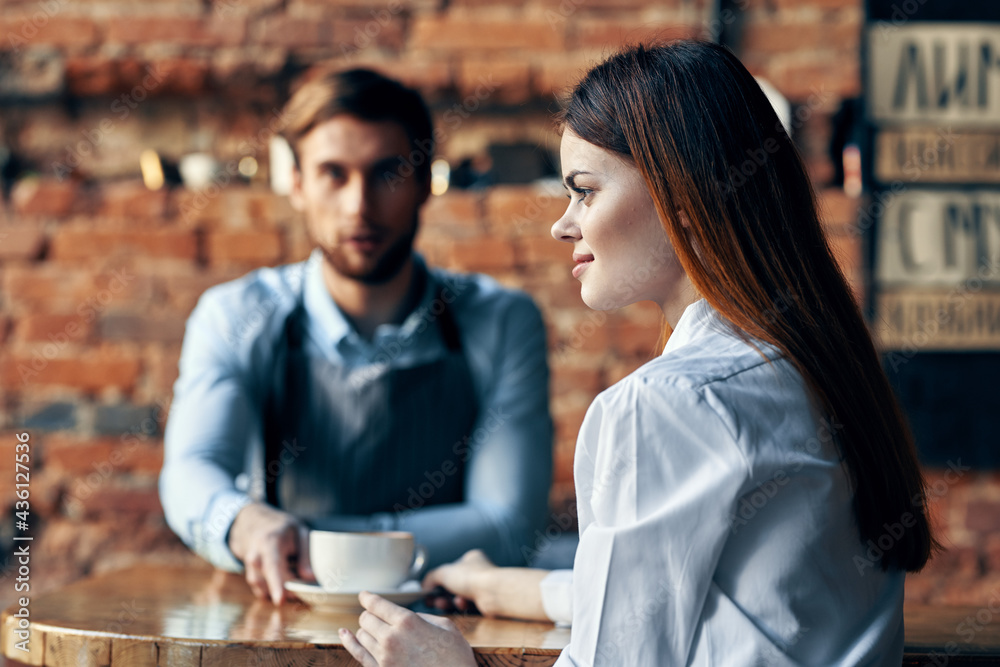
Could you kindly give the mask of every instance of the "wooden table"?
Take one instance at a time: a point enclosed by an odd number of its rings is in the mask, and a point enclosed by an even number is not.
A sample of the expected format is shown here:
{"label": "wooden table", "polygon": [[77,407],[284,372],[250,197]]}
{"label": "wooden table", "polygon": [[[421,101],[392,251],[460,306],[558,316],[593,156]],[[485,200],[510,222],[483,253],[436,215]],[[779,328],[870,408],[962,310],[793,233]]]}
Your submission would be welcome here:
{"label": "wooden table", "polygon": [[[8,660],[30,665],[63,666],[213,666],[358,665],[342,646],[336,631],[342,626],[357,631],[357,616],[313,611],[298,602],[277,607],[254,598],[241,576],[205,569],[139,567],[79,581],[64,588],[29,599],[30,635],[28,654],[16,648],[17,604],[3,613],[2,651]],[[515,621],[456,615],[452,617],[475,649],[479,664],[499,667],[552,665],[569,640],[569,630],[547,623]]]}
{"label": "wooden table", "polygon": [[1000,665],[1000,600],[995,599],[991,604],[980,606],[928,606],[908,605],[904,607],[905,628],[904,667],[954,667]]}
{"label": "wooden table", "polygon": [[[298,602],[278,608],[254,598],[240,576],[204,569],[159,568],[146,566],[82,580],[57,591],[31,597],[29,653],[16,649],[17,605],[5,611],[2,618],[2,653],[15,664],[44,665],[51,667],[92,665],[103,666],[237,665],[241,667],[264,665],[357,665],[339,643],[338,627],[357,629],[357,616],[314,612]],[[906,606],[906,667],[933,665],[964,666],[1000,665],[1000,599],[993,607]],[[453,616],[475,650],[480,666],[529,665],[533,667],[552,665],[569,639],[569,630],[542,623],[487,619],[477,616]]]}

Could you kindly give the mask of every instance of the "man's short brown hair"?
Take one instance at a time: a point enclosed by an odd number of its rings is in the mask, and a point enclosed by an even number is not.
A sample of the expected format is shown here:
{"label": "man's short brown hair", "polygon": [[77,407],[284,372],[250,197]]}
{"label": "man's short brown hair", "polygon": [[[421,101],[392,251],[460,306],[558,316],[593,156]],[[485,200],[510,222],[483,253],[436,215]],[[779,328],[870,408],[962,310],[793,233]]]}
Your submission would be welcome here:
{"label": "man's short brown hair", "polygon": [[299,143],[315,126],[341,114],[348,114],[364,121],[379,122],[387,121],[396,123],[404,129],[409,139],[412,150],[410,156],[401,156],[401,167],[408,164],[425,183],[430,177],[430,164],[434,151],[433,126],[428,107],[419,92],[370,69],[358,68],[343,70],[330,65],[319,65],[308,74],[306,82],[298,88],[285,106],[284,113],[285,123],[281,133],[291,147],[297,167],[299,163]]}

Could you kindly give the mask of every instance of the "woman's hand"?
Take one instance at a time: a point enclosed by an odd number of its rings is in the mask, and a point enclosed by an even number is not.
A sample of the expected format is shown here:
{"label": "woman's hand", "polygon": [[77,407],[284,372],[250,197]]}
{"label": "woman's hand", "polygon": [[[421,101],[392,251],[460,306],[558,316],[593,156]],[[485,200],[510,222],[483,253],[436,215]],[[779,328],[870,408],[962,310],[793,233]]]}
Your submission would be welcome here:
{"label": "woman's hand", "polygon": [[362,592],[359,596],[359,600],[366,611],[360,616],[359,623],[361,627],[356,635],[343,627],[338,632],[345,647],[352,656],[365,667],[440,667],[444,665],[451,667],[475,667],[476,663],[472,649],[451,620],[426,614],[417,614],[372,593]]}
{"label": "woman's hand", "polygon": [[454,595],[453,601],[456,608],[465,611],[474,603],[484,616],[497,616],[527,620],[548,621],[541,596],[540,583],[550,572],[539,569],[495,566],[479,549],[468,552],[456,562],[442,566],[428,573],[422,583],[425,590],[443,588]]}
{"label": "woman's hand", "polygon": [[444,600],[435,601],[435,606],[444,611],[451,611],[452,607],[460,611],[469,611],[474,603],[484,615],[492,615],[493,610],[491,602],[494,598],[490,589],[490,576],[501,569],[492,563],[484,553],[478,549],[469,551],[457,561],[439,567],[429,572],[423,580],[423,589],[432,593],[436,589],[443,588],[451,594],[451,606]]}

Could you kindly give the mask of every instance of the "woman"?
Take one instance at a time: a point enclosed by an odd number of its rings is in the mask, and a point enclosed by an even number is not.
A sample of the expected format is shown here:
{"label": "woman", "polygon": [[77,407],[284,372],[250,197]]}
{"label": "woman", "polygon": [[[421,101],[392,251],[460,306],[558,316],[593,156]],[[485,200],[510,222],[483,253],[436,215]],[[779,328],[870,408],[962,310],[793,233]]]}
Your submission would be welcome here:
{"label": "woman", "polygon": [[[757,83],[730,52],[711,43],[679,42],[664,46],[628,49],[594,68],[576,88],[563,116],[562,169],[572,202],[552,230],[554,238],[571,243],[583,300],[594,309],[618,308],[647,298],[661,305],[665,319],[663,353],[597,397],[578,434],[575,468],[581,536],[572,576],[572,639],[557,665],[781,665],[785,664],[898,665],[902,657],[903,572],[920,570],[936,546],[928,528],[922,480],[910,434],[886,380],[864,321],[823,236],[812,190],[801,160]],[[441,619],[416,615],[365,593],[359,636],[341,632],[349,651],[365,665],[473,664],[471,651],[451,625]],[[542,596],[540,572],[494,568],[478,554],[430,573],[424,585],[440,584],[496,614],[538,618],[560,601]]]}

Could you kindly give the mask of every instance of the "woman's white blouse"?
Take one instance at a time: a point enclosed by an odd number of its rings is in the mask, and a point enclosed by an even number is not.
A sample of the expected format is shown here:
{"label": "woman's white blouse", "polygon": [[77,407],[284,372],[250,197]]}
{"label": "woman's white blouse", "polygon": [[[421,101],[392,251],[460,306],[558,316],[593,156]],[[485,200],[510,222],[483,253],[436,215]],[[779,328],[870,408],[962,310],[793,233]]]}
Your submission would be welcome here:
{"label": "woman's white blouse", "polygon": [[598,396],[587,413],[578,438],[574,470],[579,513],[580,541],[569,586],[564,572],[553,574],[542,590],[546,608],[556,617],[572,610],[572,638],[556,665],[664,666],[675,665],[900,665],[903,640],[903,572],[879,570],[875,545],[862,544],[853,518],[851,492],[833,440],[840,425],[822,420],[812,408],[802,378],[774,347],[758,342],[759,350],[737,337],[704,299],[687,307],[662,354]]}

